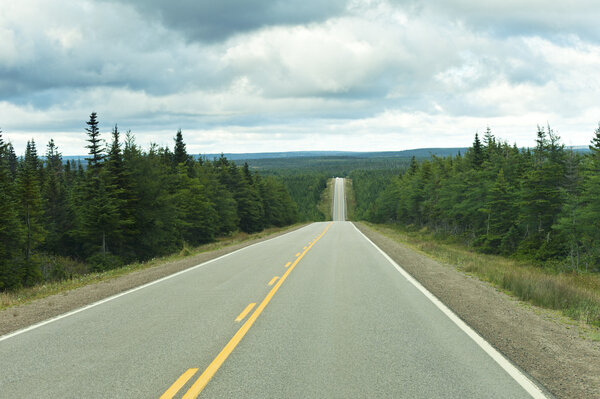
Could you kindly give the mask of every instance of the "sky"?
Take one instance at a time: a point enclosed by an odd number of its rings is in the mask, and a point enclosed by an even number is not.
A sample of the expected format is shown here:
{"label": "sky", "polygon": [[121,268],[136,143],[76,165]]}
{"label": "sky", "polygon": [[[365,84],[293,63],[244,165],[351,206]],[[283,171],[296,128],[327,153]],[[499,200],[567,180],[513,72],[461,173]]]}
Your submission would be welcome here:
{"label": "sky", "polygon": [[40,153],[52,137],[64,155],[85,155],[85,124],[91,112],[97,112],[104,139],[116,123],[121,131],[131,130],[139,144],[146,148],[151,142],[172,147],[176,131],[181,128],[189,153],[250,152],[316,150],[383,151],[436,147],[466,147],[489,126],[497,137],[520,146],[533,146],[538,125],[550,125],[566,145],[587,145],[600,121],[600,10],[597,0],[327,0],[77,0],[0,0],[0,128],[21,154],[28,139],[35,139]]}

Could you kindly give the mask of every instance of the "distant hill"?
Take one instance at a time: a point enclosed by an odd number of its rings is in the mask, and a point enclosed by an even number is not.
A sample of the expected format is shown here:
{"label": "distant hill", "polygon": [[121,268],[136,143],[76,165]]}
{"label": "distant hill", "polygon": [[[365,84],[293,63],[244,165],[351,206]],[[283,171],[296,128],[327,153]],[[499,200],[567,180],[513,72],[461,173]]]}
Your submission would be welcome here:
{"label": "distant hill", "polygon": [[[422,149],[415,149],[399,151],[369,152],[333,151],[304,151],[282,152],[248,153],[224,153],[223,155],[231,160],[277,159],[284,158],[306,158],[329,157],[360,158],[381,158],[400,157],[402,158],[414,156],[418,158],[430,157],[431,155],[442,156],[456,155],[459,151],[463,154],[468,148],[424,148]],[[202,156],[210,159],[218,157],[222,154],[204,154]]]}
{"label": "distant hill", "polygon": [[[222,153],[227,159],[236,161],[243,160],[275,159],[298,158],[327,158],[331,157],[346,158],[409,158],[413,156],[417,158],[428,158],[434,155],[439,157],[454,156],[459,153],[463,154],[467,151],[467,147],[458,147],[454,148],[424,148],[396,151],[366,152],[336,151],[301,151],[279,152],[245,153]],[[63,156],[63,161],[69,160],[73,162],[79,160],[84,164],[86,155],[78,155],[76,156]],[[196,159],[204,157],[208,159],[218,158],[221,154],[210,153],[210,154],[193,155]],[[568,148],[578,152],[585,152],[589,151],[588,146],[573,146]]]}

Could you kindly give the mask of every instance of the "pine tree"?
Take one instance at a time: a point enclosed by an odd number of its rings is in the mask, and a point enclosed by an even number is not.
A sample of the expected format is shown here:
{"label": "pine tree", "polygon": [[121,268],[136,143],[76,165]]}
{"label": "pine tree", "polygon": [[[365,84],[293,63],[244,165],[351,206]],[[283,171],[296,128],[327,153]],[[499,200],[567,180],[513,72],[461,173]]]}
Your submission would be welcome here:
{"label": "pine tree", "polygon": [[85,159],[88,161],[88,168],[85,172],[82,186],[78,197],[79,233],[83,241],[84,250],[90,261],[99,270],[115,267],[118,261],[110,256],[110,245],[109,238],[118,227],[119,210],[104,169],[104,149],[101,145],[100,135],[96,113],[92,113],[89,122],[85,122],[88,126],[85,130],[88,136],[88,143],[89,157]]}
{"label": "pine tree", "polygon": [[25,228],[24,266],[21,274],[22,282],[27,285],[33,284],[41,279],[41,275],[40,266],[35,256],[38,248],[43,242],[45,238],[46,232],[43,227],[43,214],[42,199],[40,191],[39,174],[39,160],[36,149],[35,142],[32,140],[27,143],[25,157],[17,176],[19,191],[19,199],[21,218]]}
{"label": "pine tree", "polygon": [[7,160],[9,169],[13,180],[16,178],[17,171],[18,165],[18,159],[15,153],[13,145],[9,142],[7,145],[6,149],[7,153]]}
{"label": "pine tree", "polygon": [[104,149],[102,146],[102,142],[100,138],[99,124],[96,113],[92,111],[89,121],[85,123],[89,126],[85,130],[88,136],[87,140],[89,144],[85,147],[88,148],[90,157],[86,158],[88,162],[88,167],[92,170],[95,175],[98,175],[104,158]]}
{"label": "pine tree", "polygon": [[482,144],[479,138],[478,133],[476,133],[472,148],[471,147],[470,153],[471,161],[473,168],[477,169],[481,168],[484,161],[484,156]]}
{"label": "pine tree", "polygon": [[417,173],[419,166],[415,156],[413,155],[411,158],[410,162],[410,166],[408,172],[410,175],[414,175]]}
{"label": "pine tree", "polygon": [[187,165],[189,158],[186,150],[186,146],[183,140],[181,128],[176,132],[176,136],[174,139],[175,143],[173,155],[173,160],[175,168],[182,163]]}
{"label": "pine tree", "polygon": [[581,193],[577,206],[573,211],[578,224],[572,228],[577,228],[578,232],[577,235],[583,249],[583,260],[587,269],[591,266],[596,266],[600,265],[600,159],[600,123],[599,126],[595,131],[589,147],[591,152],[585,156]]}
{"label": "pine tree", "polygon": [[2,139],[2,133],[0,130],[0,236],[0,290],[9,289],[19,285],[21,281],[16,265],[23,245],[23,228],[17,210],[17,203],[15,200],[15,188],[9,167],[6,146]]}
{"label": "pine tree", "polygon": [[498,145],[494,136],[491,131],[491,128],[488,126],[485,133],[483,142],[485,151],[484,152],[484,156],[485,160],[490,161],[498,149]]}
{"label": "pine tree", "polygon": [[503,247],[503,239],[516,221],[516,211],[514,207],[514,197],[510,186],[505,177],[503,169],[501,169],[497,176],[495,183],[488,194],[487,207],[488,216],[487,221],[487,229],[485,238],[486,240],[485,247],[487,251],[496,253],[500,251],[505,252],[509,251],[509,245],[505,242]]}
{"label": "pine tree", "polygon": [[134,224],[134,219],[136,200],[132,187],[131,174],[125,164],[121,150],[120,135],[117,124],[112,131],[112,140],[110,148],[105,161],[106,173],[107,189],[119,216],[117,221],[108,238],[113,244],[113,252],[131,259],[134,253],[133,244],[133,236],[135,235]]}
{"label": "pine tree", "polygon": [[67,209],[67,201],[66,190],[62,160],[62,156],[52,139],[51,139],[47,146],[45,166],[45,173],[46,179],[43,186],[43,197],[45,204],[45,228],[48,232],[45,243],[46,250],[52,253],[67,254],[63,245],[69,221]]}
{"label": "pine tree", "polygon": [[177,207],[179,231],[184,241],[196,245],[205,242],[212,241],[215,235],[215,227],[217,219],[217,215],[213,205],[208,199],[205,194],[205,190],[199,182],[197,178],[192,178],[188,176],[188,171],[185,164],[181,163],[178,167],[176,176],[174,176],[176,185],[173,197]]}

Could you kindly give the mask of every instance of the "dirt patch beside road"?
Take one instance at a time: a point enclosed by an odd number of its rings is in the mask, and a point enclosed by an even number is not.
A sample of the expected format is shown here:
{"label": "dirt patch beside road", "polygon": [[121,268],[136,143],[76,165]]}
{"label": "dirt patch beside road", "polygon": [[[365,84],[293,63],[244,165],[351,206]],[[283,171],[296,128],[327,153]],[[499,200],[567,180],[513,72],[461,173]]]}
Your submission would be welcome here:
{"label": "dirt patch beside road", "polygon": [[483,337],[519,367],[543,385],[558,398],[600,398],[600,343],[585,338],[585,333],[580,326],[561,321],[562,316],[558,312],[542,309],[526,304],[507,295],[488,284],[457,270],[453,266],[440,263],[360,223],[354,223],[361,231]]}
{"label": "dirt patch beside road", "polygon": [[84,306],[186,269],[253,244],[270,239],[302,227],[296,226],[272,234],[230,245],[211,251],[204,252],[174,261],[165,263],[139,270],[107,280],[98,283],[94,283],[75,289],[56,294],[21,305],[11,307],[0,312],[0,336],[4,335]]}

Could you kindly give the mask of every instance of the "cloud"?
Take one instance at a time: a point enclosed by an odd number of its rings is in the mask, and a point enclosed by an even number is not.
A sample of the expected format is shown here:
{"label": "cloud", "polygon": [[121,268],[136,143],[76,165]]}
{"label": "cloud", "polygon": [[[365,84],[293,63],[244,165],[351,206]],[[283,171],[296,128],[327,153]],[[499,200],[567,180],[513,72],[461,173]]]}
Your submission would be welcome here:
{"label": "cloud", "polygon": [[183,33],[188,40],[206,42],[219,42],[231,37],[259,29],[266,26],[283,25],[298,25],[324,21],[343,12],[346,7],[346,0],[255,0],[251,1],[243,0],[172,0],[168,2],[160,0],[125,0],[118,3],[131,5],[151,19],[160,21],[167,28]]}
{"label": "cloud", "polygon": [[69,153],[82,153],[83,124],[91,111],[97,111],[104,129],[115,123],[138,134],[142,145],[152,140],[169,145],[177,127],[189,133],[197,151],[216,152],[238,149],[298,149],[313,145],[325,149],[386,149],[385,142],[407,149],[406,142],[442,145],[469,144],[475,130],[498,126],[507,139],[529,141],[529,131],[549,120],[567,139],[586,144],[600,113],[600,76],[600,40],[595,29],[597,18],[588,1],[572,1],[566,14],[562,4],[542,4],[539,0],[477,2],[473,0],[423,1],[356,0],[325,2],[244,1],[192,2],[85,0],[70,3],[57,0],[27,0],[6,3],[0,16],[0,127],[15,144],[33,136],[44,141],[54,133],[66,141]]}

